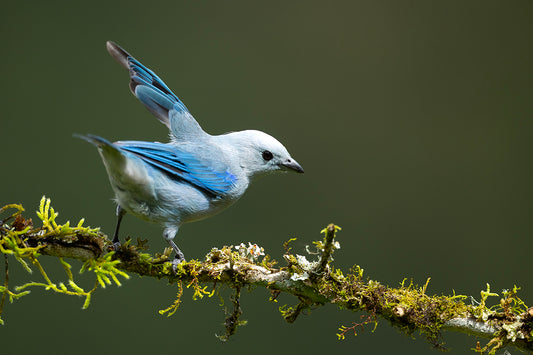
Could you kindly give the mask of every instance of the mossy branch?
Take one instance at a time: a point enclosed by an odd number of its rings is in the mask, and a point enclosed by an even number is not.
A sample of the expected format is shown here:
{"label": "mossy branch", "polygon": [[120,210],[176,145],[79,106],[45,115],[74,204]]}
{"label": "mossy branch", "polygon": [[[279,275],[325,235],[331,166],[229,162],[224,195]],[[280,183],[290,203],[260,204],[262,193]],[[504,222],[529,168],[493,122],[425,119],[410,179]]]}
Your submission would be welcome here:
{"label": "mossy branch", "polygon": [[[193,289],[193,298],[198,299],[213,295],[217,286],[225,283],[236,291],[231,300],[233,310],[225,320],[226,334],[220,337],[223,341],[234,334],[241,322],[240,292],[243,287],[258,286],[268,288],[272,292],[271,302],[282,292],[296,296],[298,301],[295,307],[282,306],[279,311],[288,322],[294,322],[302,311],[321,305],[333,304],[342,309],[367,312],[362,322],[340,327],[338,337],[343,340],[347,334],[357,334],[358,329],[372,322],[376,328],[379,319],[383,319],[408,334],[419,331],[437,348],[442,348],[440,339],[442,330],[459,331],[490,339],[483,348],[478,342],[475,351],[494,353],[498,349],[508,345],[533,351],[533,308],[528,308],[518,296],[518,287],[503,291],[501,296],[491,291],[489,285],[481,293],[480,302],[468,301],[467,295],[431,296],[427,294],[429,279],[422,287],[403,280],[398,287],[390,287],[364,277],[362,268],[355,266],[346,274],[332,265],[332,254],[341,246],[335,239],[340,228],[332,224],[322,231],[325,236],[322,241],[314,242],[316,251],[307,250],[307,256],[291,253],[290,241],[285,244],[287,266],[279,267],[256,245],[213,248],[203,261],[195,260],[180,264],[174,272],[169,259],[170,249],[154,257],[143,252],[146,248],[145,241],[138,240],[135,246],[129,241],[116,251],[107,252],[109,242],[106,236],[97,229],[83,226],[83,219],[73,228],[68,222],[62,225],[56,223],[57,214],[50,205],[50,200],[43,197],[37,214],[42,222],[42,227],[34,227],[31,219],[22,218],[23,207],[19,205],[6,205],[0,211],[0,240],[0,250],[5,257],[5,278],[0,290],[2,297],[0,308],[1,317],[5,299],[13,301],[27,294],[30,287],[40,287],[60,293],[85,297],[84,308],[88,308],[91,297],[97,289],[113,284],[121,285],[120,278],[129,278],[129,273],[164,279],[177,284],[177,300],[161,313],[170,316],[178,309],[184,290],[183,285]],[[13,288],[8,283],[8,257],[13,257],[31,273],[33,265],[43,277],[44,283],[32,282]],[[62,283],[55,284],[38,261],[41,254],[59,258],[68,278],[68,286]],[[63,258],[79,259],[84,263],[80,272],[92,272],[95,276],[95,287],[85,291],[75,283],[71,267]],[[489,307],[486,302],[491,297],[499,297],[499,303]],[[318,260],[307,260],[315,254]]]}

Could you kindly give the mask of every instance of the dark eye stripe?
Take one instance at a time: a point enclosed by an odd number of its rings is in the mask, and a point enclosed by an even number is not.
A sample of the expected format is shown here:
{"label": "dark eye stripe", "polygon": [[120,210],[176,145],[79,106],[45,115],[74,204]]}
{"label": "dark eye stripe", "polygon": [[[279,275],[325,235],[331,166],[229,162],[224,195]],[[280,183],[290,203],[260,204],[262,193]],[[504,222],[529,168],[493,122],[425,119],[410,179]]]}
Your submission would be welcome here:
{"label": "dark eye stripe", "polygon": [[272,159],[273,158],[273,154],[269,151],[267,150],[262,153],[263,160],[268,161]]}

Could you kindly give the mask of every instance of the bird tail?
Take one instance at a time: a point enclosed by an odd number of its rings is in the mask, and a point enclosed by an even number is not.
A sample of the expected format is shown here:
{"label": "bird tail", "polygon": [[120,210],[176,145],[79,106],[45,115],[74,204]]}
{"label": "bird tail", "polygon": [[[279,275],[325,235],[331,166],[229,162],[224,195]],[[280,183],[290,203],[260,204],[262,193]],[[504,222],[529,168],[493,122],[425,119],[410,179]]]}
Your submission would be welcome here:
{"label": "bird tail", "polygon": [[84,135],[78,134],[73,134],[74,137],[82,139],[96,146],[98,149],[106,165],[109,163],[117,167],[123,166],[126,162],[127,158],[122,150],[114,144],[103,138],[95,135],[89,134]]}
{"label": "bird tail", "polygon": [[116,148],[112,143],[105,139],[101,137],[95,135],[89,134],[84,135],[74,133],[76,134],[73,134],[74,137],[82,139],[100,148],[105,147],[103,146],[108,146],[112,147],[116,149]]}

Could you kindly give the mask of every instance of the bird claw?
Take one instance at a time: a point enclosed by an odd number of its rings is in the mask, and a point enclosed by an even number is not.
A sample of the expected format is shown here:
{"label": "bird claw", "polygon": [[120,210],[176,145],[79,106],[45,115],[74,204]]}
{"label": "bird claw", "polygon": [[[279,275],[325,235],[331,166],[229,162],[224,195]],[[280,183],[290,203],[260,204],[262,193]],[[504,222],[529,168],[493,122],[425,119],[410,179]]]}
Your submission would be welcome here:
{"label": "bird claw", "polygon": [[172,271],[174,275],[177,275],[177,269],[178,265],[185,262],[185,259],[183,258],[175,257],[172,262]]}
{"label": "bird claw", "polygon": [[112,244],[108,246],[108,251],[118,251],[121,246],[121,243],[119,242],[116,242],[112,243]]}

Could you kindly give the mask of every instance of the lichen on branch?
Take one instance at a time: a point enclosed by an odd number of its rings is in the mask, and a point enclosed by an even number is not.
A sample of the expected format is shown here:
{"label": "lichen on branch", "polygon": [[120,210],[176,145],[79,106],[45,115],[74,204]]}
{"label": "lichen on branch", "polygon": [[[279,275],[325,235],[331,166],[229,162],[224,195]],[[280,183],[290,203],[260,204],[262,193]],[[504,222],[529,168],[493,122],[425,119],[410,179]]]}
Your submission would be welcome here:
{"label": "lichen on branch", "polygon": [[[428,294],[429,278],[422,287],[404,279],[397,287],[390,287],[364,276],[364,269],[357,265],[345,273],[333,265],[333,254],[341,247],[336,235],[341,229],[332,224],[323,230],[324,240],[313,242],[314,250],[308,246],[303,254],[292,254],[290,246],[292,239],[285,243],[284,266],[278,266],[259,246],[251,243],[212,249],[203,260],[190,260],[173,269],[169,258],[170,248],[154,256],[146,253],[146,241],[139,240],[135,243],[130,239],[115,251],[108,251],[109,239],[97,228],[83,227],[83,219],[73,228],[69,222],[60,225],[56,220],[58,213],[51,207],[50,200],[43,197],[37,215],[43,225],[34,227],[32,220],[21,216],[25,209],[16,204],[0,207],[0,250],[4,256],[5,276],[0,291],[2,298],[0,305],[1,318],[5,300],[13,301],[28,294],[33,286],[63,294],[84,297],[83,309],[87,308],[95,291],[113,284],[119,287],[132,274],[165,279],[177,285],[176,300],[160,313],[171,317],[178,309],[185,288],[192,289],[192,297],[199,300],[206,296],[211,297],[222,284],[236,290],[230,301],[234,311],[229,312],[225,322],[226,333],[218,338],[225,340],[236,332],[238,326],[245,323],[241,318],[240,293],[242,288],[265,287],[272,292],[271,302],[282,292],[296,296],[297,302],[295,306],[284,305],[278,308],[284,319],[292,323],[304,312],[331,303],[342,309],[365,312],[362,322],[353,322],[351,326],[340,326],[338,337],[343,340],[349,334],[357,335],[366,324],[373,323],[375,330],[380,320],[385,320],[407,334],[422,333],[431,344],[441,349],[441,330],[460,331],[491,339],[484,347],[478,344],[475,351],[493,353],[504,346],[511,345],[524,349],[533,350],[533,308],[529,308],[518,296],[519,287],[501,291],[501,296],[491,291],[489,285],[481,293],[480,301],[468,301],[469,297],[461,295],[441,296]],[[44,281],[27,283],[16,287],[10,286],[8,267],[10,258],[14,258],[30,273],[36,268]],[[72,266],[66,262],[68,258],[83,261],[80,272],[92,272],[95,278],[94,287],[88,291],[79,287],[71,270]],[[57,257],[65,270],[67,283],[53,281],[58,275],[49,276],[39,261],[42,255]],[[488,305],[489,297],[500,298],[493,306]]]}

